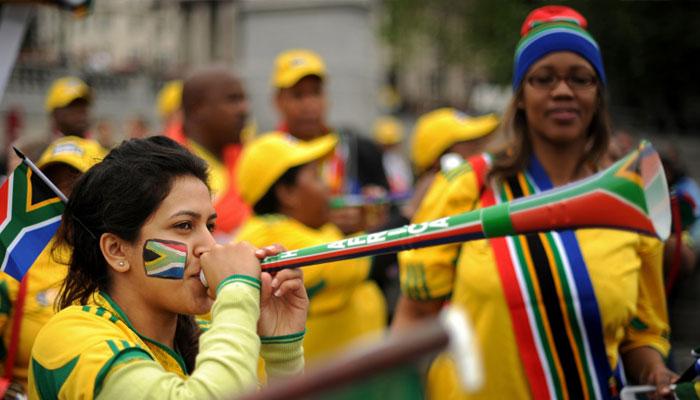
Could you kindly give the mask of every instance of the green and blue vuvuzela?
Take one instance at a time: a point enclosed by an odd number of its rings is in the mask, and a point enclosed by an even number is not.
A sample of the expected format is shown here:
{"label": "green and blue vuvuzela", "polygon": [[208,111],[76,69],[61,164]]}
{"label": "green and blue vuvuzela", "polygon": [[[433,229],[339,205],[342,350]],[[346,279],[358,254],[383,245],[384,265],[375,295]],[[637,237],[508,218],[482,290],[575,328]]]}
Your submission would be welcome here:
{"label": "green and blue vuvuzela", "polygon": [[584,228],[607,228],[628,230],[665,239],[669,236],[671,219],[669,196],[664,172],[658,155],[648,142],[642,142],[637,150],[624,157],[609,168],[581,181],[573,183],[533,196],[428,222],[408,225],[399,228],[348,238],[331,243],[284,252],[272,257],[265,258],[262,263],[263,270],[271,271],[406,250],[449,243],[552,230]]}

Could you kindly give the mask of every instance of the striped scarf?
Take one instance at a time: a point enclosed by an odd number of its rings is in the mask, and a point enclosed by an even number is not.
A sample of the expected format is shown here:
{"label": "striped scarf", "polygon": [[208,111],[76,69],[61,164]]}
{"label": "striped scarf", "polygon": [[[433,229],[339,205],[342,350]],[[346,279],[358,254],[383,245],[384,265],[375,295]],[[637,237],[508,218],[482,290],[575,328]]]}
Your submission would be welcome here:
{"label": "striped scarf", "polygon": [[[586,264],[581,253],[574,231],[566,230],[490,239],[495,254],[498,270],[511,315],[511,321],[533,398],[583,399],[588,398],[610,398],[612,372],[606,355],[601,320],[597,302]],[[482,206],[486,207],[550,189],[554,186],[537,160],[533,158],[527,170],[507,180],[502,185],[498,194],[487,185],[482,196]],[[475,166],[478,175],[482,175],[477,171],[485,167]]]}

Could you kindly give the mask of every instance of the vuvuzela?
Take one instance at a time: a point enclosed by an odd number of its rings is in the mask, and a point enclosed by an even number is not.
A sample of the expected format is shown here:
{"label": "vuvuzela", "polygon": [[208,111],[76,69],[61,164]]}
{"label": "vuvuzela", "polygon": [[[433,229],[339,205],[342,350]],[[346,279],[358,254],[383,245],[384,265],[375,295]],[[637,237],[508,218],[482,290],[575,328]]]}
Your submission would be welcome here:
{"label": "vuvuzela", "polygon": [[665,240],[670,233],[671,215],[667,184],[659,156],[648,142],[642,142],[637,150],[624,157],[609,168],[583,180],[532,196],[428,222],[409,225],[394,229],[348,238],[331,243],[284,252],[272,257],[265,258],[262,263],[262,270],[270,271],[400,251],[442,244],[536,232],[582,228],[609,228],[633,231]]}

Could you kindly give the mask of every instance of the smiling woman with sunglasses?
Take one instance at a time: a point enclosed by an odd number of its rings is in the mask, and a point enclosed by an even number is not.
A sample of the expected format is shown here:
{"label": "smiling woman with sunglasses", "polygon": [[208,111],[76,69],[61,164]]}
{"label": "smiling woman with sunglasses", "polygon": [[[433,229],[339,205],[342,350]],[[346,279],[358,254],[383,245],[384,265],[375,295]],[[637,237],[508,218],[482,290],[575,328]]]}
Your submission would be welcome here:
{"label": "smiling woman with sunglasses", "polygon": [[[127,141],[112,151],[77,182],[67,204],[57,242],[74,248],[69,271],[58,300],[61,310],[41,330],[33,347],[29,379],[30,397],[43,399],[106,398],[222,398],[256,388],[258,357],[265,359],[267,375],[272,378],[299,373],[303,368],[302,342],[308,302],[300,270],[282,271],[274,277],[261,272],[259,259],[281,251],[277,246],[258,250],[246,243],[217,245],[211,235],[216,217],[208,188],[205,163],[171,140],[163,137]],[[191,315],[211,312],[211,326],[202,333]],[[205,275],[209,288],[200,282],[200,271]]]}
{"label": "smiling woman with sunglasses", "polygon": [[[667,318],[662,277],[660,241],[634,233],[599,229],[581,229],[475,241],[408,252],[401,256],[402,297],[395,318],[395,330],[405,329],[418,319],[438,312],[446,299],[466,309],[474,321],[485,364],[485,387],[480,393],[468,395],[459,391],[450,361],[440,357],[429,372],[428,389],[431,398],[611,398],[616,392],[613,371],[623,362],[629,380],[657,386],[659,394],[668,394],[675,375],[664,366],[663,358],[669,351]],[[523,197],[585,178],[605,167],[602,162],[611,135],[606,102],[606,78],[598,45],[586,30],[586,19],[570,7],[546,6],[530,12],[521,30],[522,37],[516,49],[513,82],[514,97],[504,115],[502,127],[510,142],[506,151],[472,158],[463,166],[439,178],[426,198],[435,202],[421,205],[414,222],[422,222]]]}

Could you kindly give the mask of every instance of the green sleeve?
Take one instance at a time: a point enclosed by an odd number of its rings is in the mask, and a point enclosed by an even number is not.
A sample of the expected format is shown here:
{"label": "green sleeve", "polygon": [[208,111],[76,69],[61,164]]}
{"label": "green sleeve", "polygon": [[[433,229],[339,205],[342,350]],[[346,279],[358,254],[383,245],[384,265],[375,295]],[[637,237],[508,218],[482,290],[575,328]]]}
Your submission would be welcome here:
{"label": "green sleeve", "polygon": [[267,376],[271,379],[282,378],[301,374],[304,370],[304,359],[303,340],[305,331],[283,336],[267,337],[261,337],[261,356],[265,361],[265,368]]}
{"label": "green sleeve", "polygon": [[196,359],[195,370],[187,379],[183,379],[174,374],[166,372],[157,362],[142,360],[131,360],[112,369],[106,377],[98,398],[106,399],[119,398],[166,398],[170,399],[215,398],[223,398],[255,389],[257,385],[257,364],[260,351],[260,340],[256,332],[259,313],[259,290],[255,286],[231,279],[226,285],[219,286],[217,299],[212,309],[212,322],[210,328],[200,336],[200,350]]}

